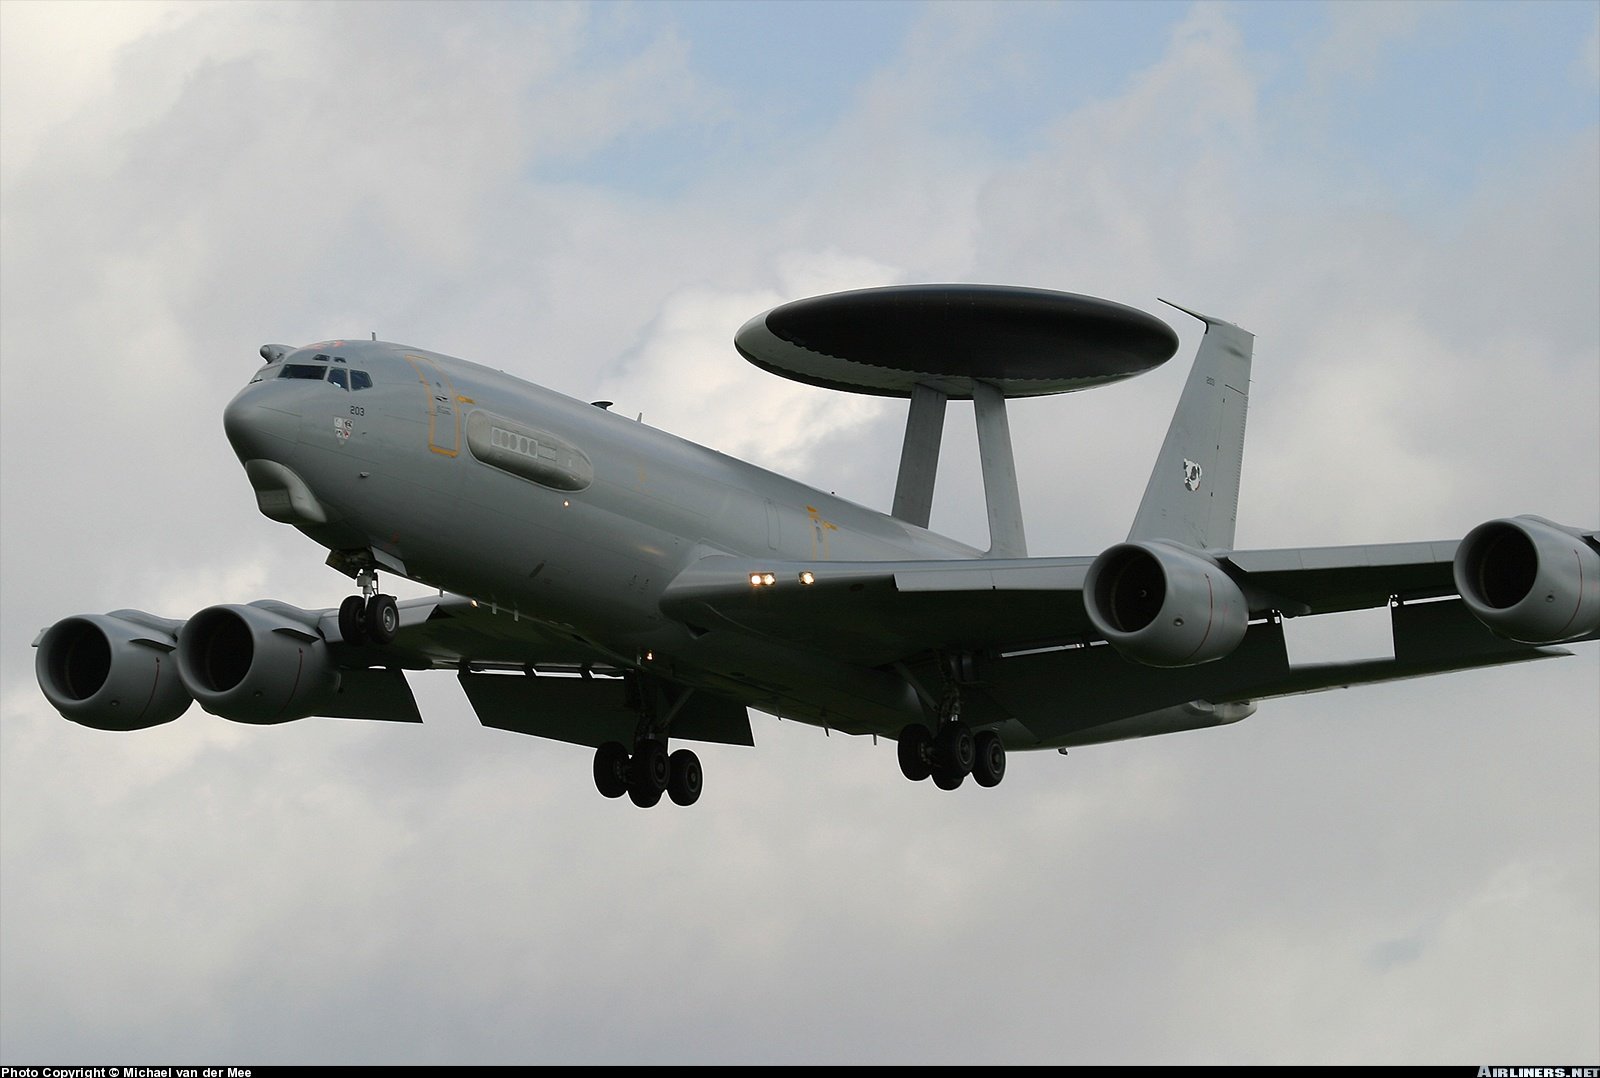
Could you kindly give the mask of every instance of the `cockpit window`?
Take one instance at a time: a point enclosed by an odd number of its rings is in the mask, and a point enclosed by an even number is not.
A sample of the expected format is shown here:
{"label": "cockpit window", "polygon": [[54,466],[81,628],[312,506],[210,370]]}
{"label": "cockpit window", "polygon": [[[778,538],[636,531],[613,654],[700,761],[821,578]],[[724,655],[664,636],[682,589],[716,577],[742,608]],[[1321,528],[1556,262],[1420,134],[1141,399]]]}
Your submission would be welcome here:
{"label": "cockpit window", "polygon": [[[302,363],[268,364],[257,371],[251,379],[251,383],[277,378],[328,381],[342,389],[351,390],[361,390],[371,388],[374,384],[369,372],[344,367],[317,365]],[[335,357],[333,363],[344,363],[343,358]]]}

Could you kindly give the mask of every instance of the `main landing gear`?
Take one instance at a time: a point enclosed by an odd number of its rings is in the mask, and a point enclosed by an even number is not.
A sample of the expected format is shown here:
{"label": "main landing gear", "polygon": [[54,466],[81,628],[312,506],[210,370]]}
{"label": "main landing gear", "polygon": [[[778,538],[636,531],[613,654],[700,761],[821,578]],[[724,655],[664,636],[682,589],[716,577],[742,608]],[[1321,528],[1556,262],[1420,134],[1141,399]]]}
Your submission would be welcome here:
{"label": "main landing gear", "polygon": [[608,742],[597,748],[594,760],[594,780],[600,793],[609,798],[617,798],[626,793],[636,806],[646,808],[656,806],[664,793],[678,806],[692,805],[699,799],[703,786],[703,772],[697,756],[692,750],[682,749],[668,754],[665,741],[653,738],[646,738],[637,742],[631,756],[622,742]]}
{"label": "main landing gear", "polygon": [[378,594],[376,573],[370,569],[361,571],[357,578],[363,594],[346,597],[339,607],[338,622],[341,635],[345,642],[356,645],[367,644],[386,645],[394,640],[399,627],[399,614],[395,596]]}
{"label": "main landing gear", "polygon": [[597,748],[593,763],[595,786],[606,798],[619,798],[626,793],[636,806],[647,809],[659,803],[664,792],[677,806],[693,805],[699,798],[703,787],[703,772],[697,755],[687,748],[668,753],[667,736],[673,721],[694,690],[679,688],[674,696],[673,687],[662,680],[636,673],[629,680],[630,701],[640,714],[631,754],[621,741],[606,742]]}
{"label": "main landing gear", "polygon": [[910,724],[899,733],[897,753],[899,765],[906,778],[916,782],[931,777],[939,789],[954,790],[960,786],[969,773],[981,787],[995,787],[1002,781],[1006,767],[1006,751],[998,734],[991,730],[980,731],[975,735],[960,718],[959,698],[949,694],[939,707],[941,718],[936,732],[921,723]]}

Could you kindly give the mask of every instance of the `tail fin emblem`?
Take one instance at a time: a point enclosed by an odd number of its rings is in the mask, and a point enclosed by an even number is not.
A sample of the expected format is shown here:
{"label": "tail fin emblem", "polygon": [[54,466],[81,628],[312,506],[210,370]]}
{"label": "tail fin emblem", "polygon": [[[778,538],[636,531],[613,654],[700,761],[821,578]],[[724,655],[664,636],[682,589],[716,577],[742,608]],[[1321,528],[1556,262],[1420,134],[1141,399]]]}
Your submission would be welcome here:
{"label": "tail fin emblem", "polygon": [[1189,459],[1184,459],[1184,486],[1190,491],[1196,491],[1201,483],[1202,471],[1201,465]]}

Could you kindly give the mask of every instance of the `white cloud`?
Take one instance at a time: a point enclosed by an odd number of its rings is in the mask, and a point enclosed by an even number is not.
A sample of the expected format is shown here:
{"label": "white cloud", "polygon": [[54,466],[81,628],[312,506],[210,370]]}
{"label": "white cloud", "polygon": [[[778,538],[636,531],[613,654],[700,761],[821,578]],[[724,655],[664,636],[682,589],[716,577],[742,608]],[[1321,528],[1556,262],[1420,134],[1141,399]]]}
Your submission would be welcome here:
{"label": "white cloud", "polygon": [[1419,1],[1412,3],[1387,5],[1377,4],[1332,4],[1323,8],[1319,14],[1327,21],[1327,31],[1318,41],[1307,63],[1309,81],[1326,91],[1342,79],[1368,83],[1375,79],[1378,60],[1390,46],[1413,37],[1428,19],[1448,18],[1448,5]]}
{"label": "white cloud", "polygon": [[[94,111],[112,90],[118,61],[127,48],[155,31],[172,28],[201,13],[200,4],[155,1],[133,4],[108,0],[84,0],[70,4],[26,0],[7,4],[0,14],[0,94],[8,103],[0,118],[0,139],[7,148],[0,166],[0,184],[47,152],[59,152],[59,146],[50,145],[52,129],[86,111]],[[151,111],[159,111],[166,102],[157,97]]]}
{"label": "white cloud", "polygon": [[[619,402],[619,411],[644,413],[645,422],[788,475],[805,471],[817,446],[884,413],[885,404],[876,398],[844,395],[785,382],[739,359],[729,346],[733,327],[789,298],[894,282],[895,271],[871,260],[834,251],[777,253],[774,269],[782,288],[774,291],[731,293],[700,288],[684,290],[667,297],[654,323],[600,391]],[[732,408],[707,409],[712,401],[734,404]]]}

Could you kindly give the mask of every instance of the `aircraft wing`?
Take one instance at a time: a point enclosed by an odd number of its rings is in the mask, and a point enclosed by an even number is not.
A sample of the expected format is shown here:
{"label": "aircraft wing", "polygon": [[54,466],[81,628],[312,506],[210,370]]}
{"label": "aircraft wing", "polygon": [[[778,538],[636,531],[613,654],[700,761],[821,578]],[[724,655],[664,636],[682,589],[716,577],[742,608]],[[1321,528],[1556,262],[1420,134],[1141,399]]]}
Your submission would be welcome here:
{"label": "aircraft wing", "polygon": [[[1009,727],[1014,738],[1044,747],[1080,744],[1233,721],[1260,699],[1569,654],[1559,648],[1523,643],[1495,634],[1458,596],[1451,565],[1460,543],[1438,542],[1200,553],[1151,543],[1133,549],[1167,551],[1168,591],[1183,591],[1183,572],[1212,572],[1246,601],[1229,648],[1192,662],[1140,662],[1108,642],[1091,613],[1097,558],[1060,558],[881,563],[805,563],[711,556],[690,567],[667,587],[661,609],[707,639],[730,635],[761,641],[773,650],[821,652],[844,662],[914,671],[932,692],[941,676],[932,655],[968,652],[978,657],[962,696],[969,721]],[[1290,664],[1281,616],[1296,616],[1390,606],[1395,656],[1358,662]]]}
{"label": "aircraft wing", "polygon": [[[319,611],[319,626],[337,661],[346,668],[336,705],[321,712],[332,717],[367,717],[422,721],[398,668],[453,668],[480,722],[488,727],[594,747],[608,741],[632,740],[639,712],[619,674],[628,664],[581,640],[576,632],[565,632],[491,605],[456,596],[443,595],[400,602],[400,626],[392,643],[385,645],[350,645],[339,641],[337,611]],[[683,739],[744,745],[754,743],[744,706],[707,694],[689,692],[668,703],[676,706],[676,735]],[[366,666],[392,669],[348,669]],[[362,696],[348,696],[359,687]]]}
{"label": "aircraft wing", "polygon": [[1290,616],[1327,613],[1380,607],[1394,597],[1402,602],[1457,594],[1451,567],[1459,542],[1451,541],[1229,552],[1221,557],[1253,591],[1252,614],[1264,606]]}
{"label": "aircraft wing", "polygon": [[399,603],[400,625],[393,642],[386,645],[346,645],[339,633],[337,610],[315,611],[319,628],[341,666],[379,666],[411,669],[458,668],[464,663],[472,670],[497,669],[575,671],[585,668],[610,668],[613,661],[600,650],[577,639],[574,634],[557,631],[503,609],[458,596],[444,595],[404,600]]}
{"label": "aircraft wing", "polygon": [[999,645],[1021,647],[1077,638],[1093,631],[1079,599],[1091,558],[991,559],[956,561],[855,562],[789,562],[716,555],[704,558],[684,571],[666,588],[660,605],[664,613],[698,631],[726,631],[770,638],[862,665],[880,666],[935,650],[985,649]]}
{"label": "aircraft wing", "polygon": [[[698,628],[744,631],[823,651],[872,666],[901,661],[929,650],[1021,651],[1102,639],[1085,611],[1083,592],[1092,557],[941,561],[805,563],[713,556],[697,562],[672,582],[661,601],[664,613]],[[1245,592],[1254,618],[1276,613],[1291,616],[1381,607],[1394,598],[1411,601],[1455,595],[1450,565],[1458,544],[1454,541],[1228,552],[1214,558]]]}
{"label": "aircraft wing", "polygon": [[[1451,540],[1354,546],[1199,552],[1159,541],[1117,546],[1099,557],[877,562],[803,562],[715,555],[698,560],[666,586],[661,612],[687,626],[707,655],[721,653],[747,664],[759,653],[794,674],[814,655],[838,662],[830,677],[849,668],[914,672],[927,692],[938,689],[938,655],[966,654],[981,664],[964,696],[972,721],[1023,726],[1042,744],[1075,744],[1126,736],[1149,716],[1198,706],[1236,709],[1266,698],[1568,654],[1558,648],[1508,639],[1485,624],[1483,610],[1459,597],[1453,563],[1464,543]],[[588,675],[616,673],[630,664],[578,635],[458,596],[406,600],[395,641],[382,647],[343,644],[334,611],[316,612],[317,626],[346,675],[337,701],[322,714],[418,720],[397,668],[454,668],[481,721],[488,726],[587,744],[626,738],[636,714],[619,679]],[[1229,591],[1241,597],[1231,644],[1191,660],[1153,661],[1105,629],[1094,577],[1101,562],[1130,550],[1160,563],[1171,595]],[[1390,606],[1394,657],[1340,663],[1290,664],[1282,618]],[[681,737],[747,745],[751,737],[744,708],[718,696],[692,692],[674,702]],[[875,730],[871,721],[839,718],[841,729]],[[1566,539],[1593,545],[1595,533],[1570,530]],[[1192,624],[1206,617],[1202,609],[1180,610]],[[771,709],[794,706],[778,695]],[[1526,639],[1570,640],[1571,634]]]}

